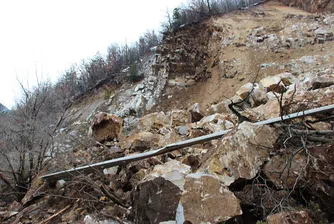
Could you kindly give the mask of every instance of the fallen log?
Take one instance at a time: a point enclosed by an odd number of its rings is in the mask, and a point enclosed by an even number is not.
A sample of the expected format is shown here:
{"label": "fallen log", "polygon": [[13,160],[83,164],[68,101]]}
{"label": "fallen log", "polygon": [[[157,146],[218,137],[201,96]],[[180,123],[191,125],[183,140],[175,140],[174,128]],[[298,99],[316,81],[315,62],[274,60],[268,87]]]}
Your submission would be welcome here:
{"label": "fallen log", "polygon": [[[221,137],[233,129],[229,129],[223,131],[210,134],[183,141],[177,142],[158,149],[142,153],[119,158],[101,162],[71,169],[50,174],[40,177],[44,180],[49,181],[55,181],[61,179],[69,179],[74,176],[90,173],[96,170],[99,170],[115,166],[123,165],[135,161],[142,160],[147,158],[156,156],[170,152],[177,149],[181,149],[190,146],[202,143],[216,139]],[[273,124],[275,123],[290,120],[296,118],[302,117],[332,110],[334,110],[334,104],[326,106],[312,109],[291,114],[258,122],[254,124],[261,125]]]}

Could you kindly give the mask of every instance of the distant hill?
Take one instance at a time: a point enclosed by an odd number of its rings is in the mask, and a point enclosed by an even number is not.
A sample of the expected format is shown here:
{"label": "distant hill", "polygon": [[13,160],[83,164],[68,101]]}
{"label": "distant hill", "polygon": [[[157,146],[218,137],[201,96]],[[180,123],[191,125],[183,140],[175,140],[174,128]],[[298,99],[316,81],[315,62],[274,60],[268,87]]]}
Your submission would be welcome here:
{"label": "distant hill", "polygon": [[5,112],[9,111],[9,109],[0,103],[0,112]]}

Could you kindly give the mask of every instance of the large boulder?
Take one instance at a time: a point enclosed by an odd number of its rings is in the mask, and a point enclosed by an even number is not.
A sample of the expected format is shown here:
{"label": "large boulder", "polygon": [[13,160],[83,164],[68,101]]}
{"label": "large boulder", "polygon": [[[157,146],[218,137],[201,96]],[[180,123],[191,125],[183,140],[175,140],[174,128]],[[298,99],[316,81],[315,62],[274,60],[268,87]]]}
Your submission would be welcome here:
{"label": "large boulder", "polygon": [[176,160],[172,160],[162,165],[156,165],[153,170],[153,171],[148,174],[144,179],[144,182],[152,180],[158,177],[162,177],[165,179],[170,181],[181,189],[183,190],[185,176],[191,172],[191,167],[180,162]]}
{"label": "large boulder", "polygon": [[195,224],[206,223],[220,223],[236,216],[242,215],[242,212],[239,199],[230,191],[220,183],[220,181],[212,176],[198,173],[188,175],[185,180],[184,189],[178,208],[177,223],[191,223]]}
{"label": "large boulder", "polygon": [[266,120],[266,119],[275,118],[280,116],[280,106],[278,101],[276,100],[278,99],[271,99],[273,100],[269,100],[266,104],[259,105],[258,107],[246,111],[246,114],[249,119],[253,121]]}
{"label": "large boulder", "polygon": [[247,179],[251,179],[255,177],[263,163],[269,159],[270,150],[278,137],[278,133],[272,128],[268,126],[257,125],[246,122],[242,122],[239,127],[221,140],[217,147],[216,152],[208,161],[208,164],[204,164],[202,168],[206,170],[211,174],[216,177],[226,186],[228,186],[240,178]]}
{"label": "large boulder", "polygon": [[119,139],[122,131],[123,123],[123,119],[117,116],[109,114],[103,112],[99,112],[101,113],[96,114],[92,122],[92,126],[91,127],[92,131],[92,135],[95,140],[102,143],[102,142],[107,141],[111,141],[115,139]]}
{"label": "large boulder", "polygon": [[185,176],[190,172],[190,167],[174,160],[161,165],[155,166],[154,170],[144,178],[138,186],[134,194],[134,201],[133,210],[135,218],[135,223],[159,224],[161,222],[176,220],[177,209],[183,190]]}
{"label": "large boulder", "polygon": [[177,207],[182,193],[181,189],[179,188],[171,182],[161,177],[158,177],[152,180],[144,182],[138,186],[136,192],[135,192],[133,209],[135,218],[134,222],[138,224],[142,223],[153,224],[158,224],[164,221],[175,220]]}
{"label": "large boulder", "polygon": [[138,186],[134,194],[134,204],[133,208],[135,219],[135,223],[151,223],[153,224],[165,222],[188,223],[215,223],[225,221],[231,218],[242,214],[239,200],[225,187],[221,184],[219,180],[212,176],[202,173],[190,174],[191,168],[187,165],[181,163],[175,160],[173,160],[162,165],[156,165],[153,170],[141,182]]}

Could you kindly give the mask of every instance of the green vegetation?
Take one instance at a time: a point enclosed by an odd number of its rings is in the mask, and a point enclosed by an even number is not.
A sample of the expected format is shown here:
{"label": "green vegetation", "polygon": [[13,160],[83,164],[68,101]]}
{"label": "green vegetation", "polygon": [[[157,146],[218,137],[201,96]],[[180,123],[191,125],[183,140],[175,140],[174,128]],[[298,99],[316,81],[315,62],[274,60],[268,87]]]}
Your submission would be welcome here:
{"label": "green vegetation", "polygon": [[143,75],[139,75],[138,72],[137,64],[134,63],[130,65],[130,70],[129,79],[134,82],[136,82],[141,80],[145,77]]}

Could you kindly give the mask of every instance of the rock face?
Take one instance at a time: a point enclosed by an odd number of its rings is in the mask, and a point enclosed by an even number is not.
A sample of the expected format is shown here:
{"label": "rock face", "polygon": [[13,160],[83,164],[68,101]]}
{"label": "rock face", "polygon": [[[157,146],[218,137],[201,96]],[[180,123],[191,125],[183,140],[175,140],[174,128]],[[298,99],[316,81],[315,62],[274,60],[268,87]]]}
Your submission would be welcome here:
{"label": "rock face", "polygon": [[220,183],[219,180],[209,175],[191,174],[186,177],[185,181],[184,190],[185,190],[181,198],[178,208],[177,223],[191,223],[195,224],[206,223],[221,223],[231,218],[242,214],[242,212],[239,200],[235,196],[235,195]]}
{"label": "rock face", "polygon": [[252,124],[247,122],[244,122],[240,124],[235,133],[231,133],[222,140],[217,147],[217,152],[208,163],[208,172],[220,179],[221,182],[227,186],[231,184],[236,180],[240,178],[247,179],[251,179],[255,177],[261,166],[265,161],[269,159],[269,153],[278,136],[278,134],[273,129],[268,126],[261,126]]}
{"label": "rock face", "polygon": [[122,131],[123,121],[123,119],[114,115],[109,114],[101,112],[96,115],[95,116],[93,120],[91,128],[92,128],[92,134],[95,140],[99,142],[110,141],[114,140],[115,139],[119,139]]}
{"label": "rock face", "polygon": [[300,211],[298,212],[283,212],[268,216],[267,221],[268,224],[296,224],[294,223],[303,224],[308,224],[312,223],[312,221],[308,213],[304,211]]}
{"label": "rock face", "polygon": [[327,10],[332,10],[332,6],[331,4],[332,0],[281,0],[279,1],[287,5],[295,7],[298,7],[310,12],[321,12]]}

